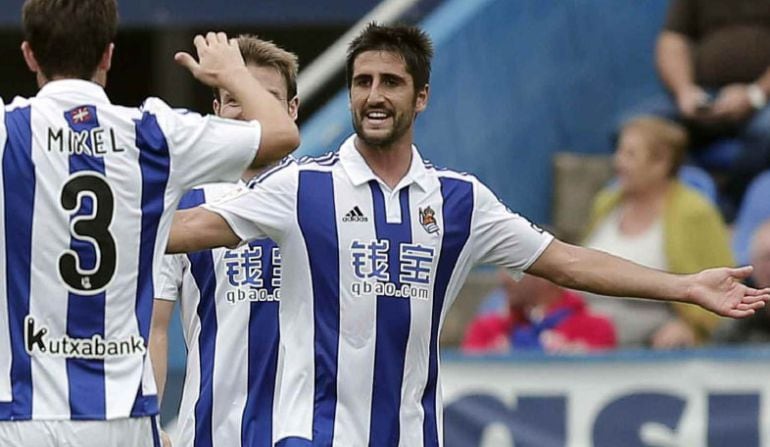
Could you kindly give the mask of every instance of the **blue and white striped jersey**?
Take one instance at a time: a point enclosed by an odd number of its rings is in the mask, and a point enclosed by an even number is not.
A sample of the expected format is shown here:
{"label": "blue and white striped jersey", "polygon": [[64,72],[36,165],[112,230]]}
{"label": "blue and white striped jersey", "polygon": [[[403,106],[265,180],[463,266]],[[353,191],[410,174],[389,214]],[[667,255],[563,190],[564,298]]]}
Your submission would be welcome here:
{"label": "blue and white striped jersey", "polygon": [[235,181],[255,155],[260,137],[260,125],[175,112],[159,99],[149,98],[140,109],[112,105],[99,84],[78,80],[50,81],[33,99],[16,98],[11,104],[0,107],[0,215],[0,413],[0,420],[47,419],[107,419],[153,415],[157,413],[156,391],[146,347],[158,267],[164,252],[172,216],[183,193],[199,182]]}
{"label": "blue and white striped jersey", "polygon": [[[235,249],[220,248],[183,255],[167,255],[162,266],[158,298],[179,301],[184,337],[187,349],[187,361],[183,394],[177,421],[178,433],[174,446],[272,447],[272,426],[275,386],[279,355],[278,307],[280,296],[281,265],[277,245],[269,239],[259,239]],[[219,199],[242,187],[235,184],[210,184],[193,190],[183,197],[179,208],[187,208]]]}
{"label": "blue and white striped jersey", "polygon": [[472,176],[435,168],[423,161],[415,148],[409,173],[392,190],[374,175],[349,138],[337,152],[314,160],[288,160],[277,168],[264,174],[252,189],[206,207],[222,215],[242,240],[270,237],[280,245],[284,271],[291,272],[291,280],[282,283],[280,322],[283,354],[274,430],[278,446],[442,446],[442,406],[438,347],[439,333],[446,313],[474,264],[492,263],[518,272],[529,268],[553,238],[507,208],[487,188]]}

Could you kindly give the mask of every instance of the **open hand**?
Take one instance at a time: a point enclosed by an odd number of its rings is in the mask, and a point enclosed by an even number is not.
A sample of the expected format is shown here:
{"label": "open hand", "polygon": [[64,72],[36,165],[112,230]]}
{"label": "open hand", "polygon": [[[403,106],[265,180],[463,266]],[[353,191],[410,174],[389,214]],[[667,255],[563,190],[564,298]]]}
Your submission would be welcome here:
{"label": "open hand", "polygon": [[225,78],[235,70],[245,69],[245,64],[236,39],[229,39],[225,33],[208,32],[205,37],[197,34],[194,39],[198,60],[188,53],[184,52],[176,53],[174,57],[176,62],[188,69],[196,79],[207,85],[215,88],[224,86]]}
{"label": "open hand", "polygon": [[720,268],[708,269],[692,275],[688,278],[691,282],[689,288],[688,295],[693,303],[697,304],[719,315],[734,318],[743,318],[753,315],[755,311],[764,307],[766,302],[770,299],[770,288],[760,289],[755,289],[742,284],[742,281],[748,278],[753,270],[751,265],[739,268]]}

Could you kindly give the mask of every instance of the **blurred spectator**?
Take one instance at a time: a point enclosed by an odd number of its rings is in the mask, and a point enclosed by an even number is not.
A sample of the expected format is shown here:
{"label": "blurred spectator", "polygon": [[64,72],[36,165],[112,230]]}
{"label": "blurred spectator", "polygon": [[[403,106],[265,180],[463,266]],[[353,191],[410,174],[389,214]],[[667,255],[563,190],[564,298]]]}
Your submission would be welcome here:
{"label": "blurred spectator", "polygon": [[[738,343],[770,343],[770,309],[766,307],[756,312],[754,316],[741,320],[725,320],[715,335],[715,342]],[[751,279],[754,286],[763,287],[770,287],[770,220],[767,220],[757,229],[752,238],[750,248],[751,263],[755,267]]]}
{"label": "blurred spectator", "polygon": [[[614,160],[618,183],[600,192],[594,202],[589,230],[585,245],[624,257],[646,266],[678,273],[690,273],[719,265],[734,265],[727,230],[718,211],[703,195],[679,182],[675,175],[680,167],[687,144],[686,131],[677,124],[658,117],[640,117],[631,121],[622,129]],[[718,316],[692,306],[644,300],[622,300],[590,294],[586,294],[593,309],[612,318],[618,334],[619,345],[625,347],[648,345],[660,349],[692,346],[708,338],[718,323]]]}
{"label": "blurred spectator", "polygon": [[682,122],[690,132],[694,148],[704,148],[716,140],[726,137],[737,137],[740,141],[742,149],[727,170],[729,178],[724,192],[731,203],[727,209],[735,209],[749,181],[759,172],[770,165],[770,110],[767,99],[770,88],[770,0],[671,0],[665,26],[658,38],[656,54],[658,72],[671,96],[657,98],[641,106],[635,113],[659,115]]}
{"label": "blurred spectator", "polygon": [[546,352],[577,352],[612,348],[616,345],[614,329],[607,319],[589,314],[583,301],[575,292],[569,291],[544,279],[526,274],[518,284],[506,271],[501,269],[498,273],[500,286],[507,298],[507,308],[500,312],[482,315],[473,320],[467,329],[462,345],[462,350],[467,353],[496,353],[519,349],[530,350],[542,350]]}

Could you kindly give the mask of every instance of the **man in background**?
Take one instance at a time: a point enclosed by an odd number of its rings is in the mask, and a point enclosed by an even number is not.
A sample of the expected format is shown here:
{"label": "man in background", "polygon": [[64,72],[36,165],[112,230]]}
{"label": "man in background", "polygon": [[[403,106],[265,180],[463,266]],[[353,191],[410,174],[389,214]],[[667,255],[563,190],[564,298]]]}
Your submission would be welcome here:
{"label": "man in background", "polygon": [[535,350],[548,353],[567,352],[584,352],[616,348],[615,329],[611,320],[601,316],[591,314],[585,302],[577,293],[567,290],[547,280],[526,274],[518,283],[506,270],[498,270],[499,287],[506,298],[504,309],[477,316],[468,326],[461,348],[467,354],[505,353],[516,350]]}
{"label": "man in background", "polygon": [[659,36],[656,50],[657,70],[671,97],[658,98],[642,106],[634,113],[645,114],[652,113],[678,120],[687,126],[695,149],[703,148],[718,139],[728,137],[737,138],[742,146],[742,150],[727,171],[729,178],[724,191],[729,201],[723,208],[729,221],[739,203],[747,185],[754,176],[770,166],[770,108],[767,103],[770,92],[770,3],[765,0],[736,0],[728,1],[696,0],[672,0],[664,27]]}

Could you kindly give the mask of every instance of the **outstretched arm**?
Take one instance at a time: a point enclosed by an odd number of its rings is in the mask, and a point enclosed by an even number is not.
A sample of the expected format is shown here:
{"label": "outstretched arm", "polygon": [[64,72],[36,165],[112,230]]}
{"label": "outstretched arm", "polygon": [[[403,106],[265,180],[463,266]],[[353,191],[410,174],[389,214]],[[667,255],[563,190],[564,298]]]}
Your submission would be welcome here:
{"label": "outstretched arm", "polygon": [[200,207],[195,207],[187,210],[177,211],[174,215],[166,251],[168,253],[186,253],[218,247],[235,247],[242,241],[232,230],[226,220],[218,214]]}
{"label": "outstretched arm", "polygon": [[757,290],[744,285],[740,282],[750,276],[752,267],[710,269],[689,275],[677,275],[647,268],[615,256],[600,251],[579,247],[554,240],[526,272],[551,280],[563,286],[605,295],[634,297],[684,302],[699,305],[722,316],[740,318],[752,315],[754,311],[763,307],[770,298],[770,289]]}

